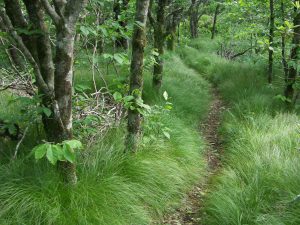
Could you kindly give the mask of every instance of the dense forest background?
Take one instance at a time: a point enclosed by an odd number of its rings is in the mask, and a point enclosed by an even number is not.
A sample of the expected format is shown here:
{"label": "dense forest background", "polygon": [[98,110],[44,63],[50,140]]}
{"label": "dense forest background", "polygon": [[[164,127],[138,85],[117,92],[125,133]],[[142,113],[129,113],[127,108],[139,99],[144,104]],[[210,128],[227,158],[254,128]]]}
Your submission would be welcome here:
{"label": "dense forest background", "polygon": [[299,103],[300,88],[299,81],[300,3],[295,0],[237,0],[41,0],[0,0],[0,225],[27,224],[101,224],[106,225],[181,224],[300,224]]}

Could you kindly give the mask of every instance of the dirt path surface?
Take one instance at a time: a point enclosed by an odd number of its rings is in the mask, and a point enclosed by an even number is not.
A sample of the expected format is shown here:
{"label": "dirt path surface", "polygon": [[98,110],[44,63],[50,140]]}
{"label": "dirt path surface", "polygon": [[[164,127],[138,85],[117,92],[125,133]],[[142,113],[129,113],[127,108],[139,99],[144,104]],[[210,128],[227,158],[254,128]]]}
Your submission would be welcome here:
{"label": "dirt path surface", "polygon": [[207,147],[205,155],[208,164],[207,171],[207,176],[202,180],[200,184],[194,187],[194,188],[187,196],[182,202],[181,207],[172,214],[166,216],[164,220],[163,225],[204,225],[203,220],[204,215],[203,208],[203,203],[205,199],[205,194],[209,188],[210,181],[217,172],[221,167],[220,155],[221,155],[223,151],[221,142],[220,138],[218,134],[218,129],[220,125],[221,121],[221,115],[225,108],[224,107],[221,99],[216,89],[213,89],[213,99],[207,119],[201,124],[200,129],[207,143]]}

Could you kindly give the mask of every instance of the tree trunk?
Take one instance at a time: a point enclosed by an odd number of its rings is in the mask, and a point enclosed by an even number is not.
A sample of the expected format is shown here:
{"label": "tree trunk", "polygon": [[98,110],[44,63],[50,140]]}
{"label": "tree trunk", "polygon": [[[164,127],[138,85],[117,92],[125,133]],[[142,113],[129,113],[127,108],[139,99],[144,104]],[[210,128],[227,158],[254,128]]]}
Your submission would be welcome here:
{"label": "tree trunk", "polygon": [[167,21],[166,31],[167,39],[167,49],[171,51],[174,51],[175,49],[176,40],[177,36],[177,28],[180,23],[181,17],[182,9],[175,9],[168,18]]}
{"label": "tree trunk", "polygon": [[274,5],[274,0],[270,0],[270,24],[269,41],[270,45],[269,50],[269,59],[268,76],[268,82],[271,83],[272,83],[273,75],[273,58],[274,48],[273,50],[274,44],[274,38],[275,22]]}
{"label": "tree trunk", "polygon": [[25,62],[22,58],[21,54],[20,53],[16,47],[12,45],[10,45],[7,50],[12,62],[18,69],[23,70],[25,69]]}
{"label": "tree trunk", "polygon": [[167,34],[168,32],[167,41],[167,49],[171,51],[174,51],[175,49],[176,39],[176,26],[174,27],[175,26],[170,26],[172,27],[167,28]]}
{"label": "tree trunk", "polygon": [[198,36],[198,8],[196,3],[198,2],[196,0],[192,0],[192,3],[190,7],[190,28],[191,38],[197,38]]}
{"label": "tree trunk", "polygon": [[[39,0],[23,0],[25,4],[26,8],[28,12],[30,24],[33,30],[37,30],[41,32],[39,32],[30,36],[36,42],[35,46],[44,46],[42,47],[36,47],[36,55],[35,59],[39,64],[40,69],[43,77],[45,81],[52,90],[54,89],[54,68],[52,56],[52,51],[48,28],[45,23],[45,18],[44,11],[41,4]],[[44,94],[46,93],[41,93]]]}
{"label": "tree trunk", "polygon": [[[282,56],[282,62],[284,74],[284,78],[286,83],[287,83],[288,71],[288,66],[286,58],[286,35],[284,32],[282,35],[281,42],[282,52],[281,50]],[[281,6],[282,22],[283,27],[285,23],[285,13],[284,2],[285,1],[281,0]]]}
{"label": "tree trunk", "polygon": [[153,77],[153,87],[158,91],[161,86],[162,82],[163,66],[163,59],[165,38],[165,10],[167,2],[166,0],[158,0],[158,2],[156,14],[156,22],[154,32],[154,48],[158,51],[158,55],[155,56],[155,60],[156,62],[154,66]]}
{"label": "tree trunk", "polygon": [[292,107],[293,105],[293,101],[295,93],[294,86],[298,73],[296,68],[299,60],[299,56],[300,32],[300,14],[295,7],[295,14],[296,14],[294,18],[294,27],[295,25],[294,32],[293,40],[292,42],[293,46],[291,50],[291,61],[292,59],[294,65],[289,67],[287,82],[287,84],[285,90],[285,97],[290,101],[287,101],[288,107]]}
{"label": "tree trunk", "polygon": [[[50,118],[43,117],[45,131],[48,137],[48,141],[59,143],[68,139],[72,139],[72,90],[74,43],[75,33],[75,26],[79,16],[80,11],[84,8],[87,0],[79,0],[54,2],[54,7],[46,0],[23,0],[27,10],[31,28],[41,31],[29,37],[31,42],[39,48],[30,48],[33,46],[26,43],[28,37],[20,37],[15,30],[14,26],[24,26],[28,29],[29,27],[23,16],[20,6],[16,8],[16,5],[11,6],[9,1],[7,0],[7,7],[6,11],[10,13],[12,8],[18,13],[7,16],[4,11],[0,10],[0,25],[6,28],[32,66],[36,76],[36,83],[39,91],[43,96],[43,103],[52,110],[52,114]],[[48,29],[44,22],[44,8],[53,21],[56,28],[56,41],[55,64],[55,70],[53,63],[53,57]],[[67,162],[60,162],[59,167],[65,181],[70,184],[76,184],[77,180],[75,164]]]}
{"label": "tree trunk", "polygon": [[[149,6],[149,0],[140,0],[136,2],[136,12],[135,21],[138,22],[134,26],[132,41],[132,56],[130,78],[130,94],[134,94],[134,97],[137,99],[141,98],[143,87],[143,70],[144,50],[146,42],[146,25],[147,17]],[[133,152],[137,151],[139,141],[141,133],[141,117],[140,113],[136,110],[128,110],[128,134],[127,138],[126,143],[127,150],[133,151]]]}
{"label": "tree trunk", "polygon": [[[121,4],[119,0],[115,0],[114,4],[114,8],[115,20],[118,21],[119,24],[122,30],[126,31],[127,21],[127,19],[125,18],[121,18],[119,17],[123,14],[122,13],[126,12],[128,8],[129,0],[122,0]],[[119,36],[115,42],[115,44],[117,47],[121,47],[127,50],[129,46],[128,41],[128,39],[122,35],[122,33],[120,29],[117,30]]]}
{"label": "tree trunk", "polygon": [[[18,0],[4,0],[5,6],[5,10],[14,28],[22,29],[26,29],[28,28],[28,24],[22,12],[21,5],[20,5]],[[33,37],[26,34],[20,34],[20,38],[21,37],[24,44],[28,49],[33,57],[37,60],[36,43]]]}
{"label": "tree trunk", "polygon": [[211,39],[214,39],[216,31],[217,22],[217,18],[219,11],[220,6],[221,5],[217,4],[214,15],[212,30],[212,34]]}

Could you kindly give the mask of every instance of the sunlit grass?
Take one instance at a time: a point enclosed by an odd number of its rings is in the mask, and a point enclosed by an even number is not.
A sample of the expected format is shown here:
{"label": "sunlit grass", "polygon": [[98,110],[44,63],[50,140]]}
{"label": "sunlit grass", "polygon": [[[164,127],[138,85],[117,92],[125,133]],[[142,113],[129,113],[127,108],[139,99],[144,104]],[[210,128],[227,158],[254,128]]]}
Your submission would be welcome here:
{"label": "sunlit grass", "polygon": [[[34,225],[47,224],[68,225],[72,224],[89,225],[93,224],[102,225],[147,225],[155,220],[159,220],[164,213],[179,203],[184,194],[192,187],[194,183],[199,181],[204,174],[205,163],[202,156],[205,146],[197,130],[198,121],[204,118],[210,101],[209,92],[210,85],[194,71],[190,69],[175,55],[171,55],[167,60],[165,77],[162,91],[167,91],[174,106],[174,110],[168,114],[163,115],[162,121],[170,130],[170,140],[160,138],[145,145],[135,154],[124,154],[125,122],[120,127],[112,129],[102,141],[97,143],[89,149],[85,149],[78,157],[77,171],[79,180],[77,186],[71,189],[66,188],[60,181],[57,170],[46,161],[35,162],[32,155],[25,154],[26,157],[0,165],[0,224],[11,225],[19,224]],[[147,72],[145,86],[145,98],[148,103],[155,104],[162,104],[162,97],[153,92],[151,86],[151,75]],[[92,88],[91,71],[84,67],[76,69],[75,84],[85,84]],[[114,77],[107,77],[108,82],[112,82]],[[99,79],[97,84],[101,86]],[[175,69],[174,64],[178,65]]]}
{"label": "sunlit grass", "polygon": [[300,178],[299,173],[300,169],[299,136],[299,117],[295,114],[284,113],[283,103],[274,97],[283,92],[282,78],[277,73],[274,85],[267,85],[266,80],[266,65],[262,63],[257,64],[228,61],[219,58],[215,55],[206,55],[206,60],[198,60],[203,51],[200,43],[199,54],[196,53],[195,49],[187,48],[183,50],[183,59],[194,68],[205,75],[217,86],[227,107],[220,130],[224,144],[224,152],[223,161],[224,167],[217,177],[213,182],[212,188],[207,195],[205,209],[207,215],[205,224],[215,225],[252,224],[262,225],[293,224],[300,224],[300,203],[296,200],[300,192]]}

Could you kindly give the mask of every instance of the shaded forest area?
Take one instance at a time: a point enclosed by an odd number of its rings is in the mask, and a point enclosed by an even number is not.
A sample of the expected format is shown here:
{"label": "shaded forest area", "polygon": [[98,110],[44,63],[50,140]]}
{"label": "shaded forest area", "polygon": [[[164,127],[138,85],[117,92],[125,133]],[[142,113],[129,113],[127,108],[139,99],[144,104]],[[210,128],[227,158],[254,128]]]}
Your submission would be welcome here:
{"label": "shaded forest area", "polygon": [[68,224],[123,225],[163,224],[174,225],[183,224],[190,225],[200,224],[215,225],[251,224],[263,225],[300,224],[300,191],[299,78],[300,2],[296,0],[237,0],[0,0],[0,225]]}

